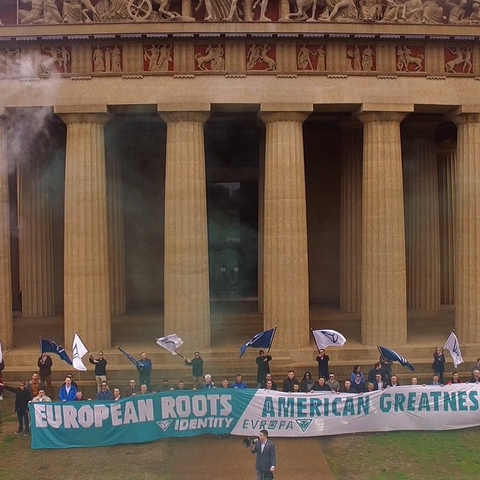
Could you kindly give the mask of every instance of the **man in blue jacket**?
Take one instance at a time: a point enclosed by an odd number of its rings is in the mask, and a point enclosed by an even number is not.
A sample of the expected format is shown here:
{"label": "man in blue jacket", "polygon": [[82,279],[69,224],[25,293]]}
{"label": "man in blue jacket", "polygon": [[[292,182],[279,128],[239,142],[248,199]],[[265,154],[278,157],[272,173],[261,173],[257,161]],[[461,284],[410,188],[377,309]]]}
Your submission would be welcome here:
{"label": "man in blue jacket", "polygon": [[70,376],[65,377],[65,382],[62,386],[59,391],[59,400],[62,401],[74,401],[76,400],[77,388],[72,384],[72,380]]}

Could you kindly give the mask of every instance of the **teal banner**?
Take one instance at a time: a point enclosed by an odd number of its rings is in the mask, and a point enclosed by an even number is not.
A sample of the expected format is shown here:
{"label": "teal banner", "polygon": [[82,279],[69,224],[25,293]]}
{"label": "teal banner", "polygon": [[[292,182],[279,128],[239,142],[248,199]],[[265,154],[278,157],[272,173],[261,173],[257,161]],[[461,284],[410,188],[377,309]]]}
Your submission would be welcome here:
{"label": "teal banner", "polygon": [[229,434],[255,394],[255,390],[239,391],[233,388],[224,393],[220,389],[205,391],[176,391],[154,394],[134,396],[115,402],[90,401],[92,402],[30,403],[32,449],[56,449],[82,447],[91,447],[148,442],[164,438],[193,436],[205,434]]}
{"label": "teal banner", "polygon": [[165,438],[194,436],[202,434],[256,436],[261,429],[267,429],[272,437],[298,437],[346,434],[350,433],[407,430],[448,430],[480,426],[480,384],[459,384],[448,386],[417,386],[391,387],[381,391],[358,394],[328,392],[286,393],[261,389],[218,389],[194,391],[176,391],[130,397],[117,402],[30,403],[32,449],[51,449],[104,446],[147,442]]}

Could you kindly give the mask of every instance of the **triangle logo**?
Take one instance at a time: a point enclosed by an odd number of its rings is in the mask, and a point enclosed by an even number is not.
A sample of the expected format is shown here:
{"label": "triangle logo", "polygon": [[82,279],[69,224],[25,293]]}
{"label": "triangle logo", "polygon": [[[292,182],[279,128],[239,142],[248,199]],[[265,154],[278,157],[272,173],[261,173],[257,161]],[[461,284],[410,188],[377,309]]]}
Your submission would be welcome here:
{"label": "triangle logo", "polygon": [[172,422],[172,420],[168,420],[170,421],[158,421],[157,424],[162,430],[162,431],[166,432],[171,424]]}
{"label": "triangle logo", "polygon": [[297,418],[296,422],[300,429],[304,432],[308,429],[311,424],[313,420],[312,419],[304,420],[298,420]]}

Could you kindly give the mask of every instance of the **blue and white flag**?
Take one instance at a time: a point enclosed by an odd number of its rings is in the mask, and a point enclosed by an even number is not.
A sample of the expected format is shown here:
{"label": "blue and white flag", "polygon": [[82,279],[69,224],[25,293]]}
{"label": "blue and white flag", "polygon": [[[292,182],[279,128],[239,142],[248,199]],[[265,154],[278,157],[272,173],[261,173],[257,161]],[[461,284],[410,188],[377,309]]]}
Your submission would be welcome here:
{"label": "blue and white flag", "polygon": [[88,371],[82,360],[82,357],[88,353],[88,349],[87,348],[77,333],[75,332],[72,349],[72,358],[73,366],[76,370],[83,371]]}
{"label": "blue and white flag", "polygon": [[248,347],[259,348],[270,348],[274,335],[275,335],[276,327],[275,328],[255,334],[251,339],[247,341],[245,345],[240,348],[240,359],[244,354]]}
{"label": "blue and white flag", "polygon": [[129,360],[138,368],[139,364],[139,362],[132,356],[118,346],[117,345],[117,349],[119,349],[128,359]]}
{"label": "blue and white flag", "polygon": [[459,344],[458,339],[453,330],[445,343],[444,348],[449,351],[452,357],[454,364],[455,369],[462,363],[464,363],[463,357],[462,357]]}
{"label": "blue and white flag", "polygon": [[328,329],[324,329],[320,330],[312,330],[312,334],[318,349],[324,349],[330,346],[343,346],[346,342],[346,338],[340,333],[334,330]]}
{"label": "blue and white flag", "polygon": [[414,367],[409,363],[407,359],[394,351],[385,347],[378,346],[381,355],[387,360],[389,360],[393,362],[397,361],[398,362],[403,366],[407,367],[408,368],[412,371],[414,371]]}
{"label": "blue and white flag", "polygon": [[174,334],[171,334],[164,337],[159,338],[155,341],[159,346],[164,348],[169,351],[173,355],[177,355],[176,349],[184,343],[182,339],[178,335]]}
{"label": "blue and white flag", "polygon": [[53,341],[41,339],[40,341],[41,345],[41,354],[46,353],[50,353],[57,354],[61,360],[65,361],[67,364],[72,365],[72,362],[65,350],[62,346]]}

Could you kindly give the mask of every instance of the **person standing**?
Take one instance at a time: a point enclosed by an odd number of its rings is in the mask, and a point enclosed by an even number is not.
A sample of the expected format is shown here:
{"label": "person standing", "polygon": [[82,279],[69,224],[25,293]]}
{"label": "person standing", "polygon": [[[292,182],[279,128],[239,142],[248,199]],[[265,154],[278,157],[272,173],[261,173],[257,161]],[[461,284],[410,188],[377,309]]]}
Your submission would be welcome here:
{"label": "person standing", "polygon": [[72,382],[72,378],[70,376],[66,376],[64,384],[61,387],[59,391],[59,400],[63,402],[68,401],[75,401],[78,389]]}
{"label": "person standing", "polygon": [[194,351],[194,358],[191,360],[185,359],[185,365],[192,365],[193,388],[196,389],[202,385],[204,372],[203,367],[203,360],[198,351]]}
{"label": "person standing", "polygon": [[257,369],[257,388],[261,388],[265,381],[266,375],[270,373],[269,363],[272,359],[271,355],[265,354],[264,350],[260,350],[258,355],[256,359]]}
{"label": "person standing", "polygon": [[32,399],[32,403],[39,403],[50,402],[52,401],[51,398],[45,395],[45,391],[44,389],[40,389],[37,396],[36,396]]}
{"label": "person standing", "polygon": [[140,385],[146,384],[148,392],[152,392],[151,384],[152,361],[147,357],[145,352],[142,352],[140,360],[137,363],[137,368],[139,372],[139,381]]}
{"label": "person standing", "polygon": [[0,387],[2,387],[6,390],[10,391],[15,394],[15,411],[17,415],[18,423],[18,430],[14,433],[17,434],[24,433],[24,435],[29,435],[29,428],[28,405],[32,398],[29,392],[26,387],[26,383],[21,381],[18,388],[10,387],[4,384],[0,384]]}
{"label": "person standing", "polygon": [[317,358],[316,356],[316,360],[318,364],[318,376],[320,377],[329,378],[329,356],[325,354],[325,353],[324,349],[319,349],[319,352]]}
{"label": "person standing", "polygon": [[40,379],[44,386],[46,390],[47,395],[53,399],[53,388],[51,379],[52,377],[52,368],[53,362],[51,357],[45,353],[42,353],[37,362],[37,365],[39,369],[39,375]]}
{"label": "person standing", "polygon": [[44,386],[40,379],[39,381],[39,376],[37,373],[33,373],[31,379],[27,384],[27,389],[30,393],[31,397],[34,398],[38,396],[40,390],[44,390]]}
{"label": "person standing", "polygon": [[98,393],[101,389],[102,382],[105,382],[107,379],[106,371],[107,361],[104,357],[103,351],[99,351],[97,360],[95,359],[91,353],[89,356],[89,362],[95,365],[95,375],[97,387],[97,391]]}
{"label": "person standing", "polygon": [[443,386],[444,382],[445,360],[444,351],[441,347],[437,347],[433,355],[434,360],[432,365],[432,369],[434,373],[438,374],[440,382]]}
{"label": "person standing", "polygon": [[251,445],[251,453],[256,455],[255,469],[256,469],[257,480],[272,479],[276,464],[276,453],[275,444],[268,440],[268,430],[261,430],[258,437],[258,441]]}

